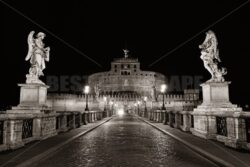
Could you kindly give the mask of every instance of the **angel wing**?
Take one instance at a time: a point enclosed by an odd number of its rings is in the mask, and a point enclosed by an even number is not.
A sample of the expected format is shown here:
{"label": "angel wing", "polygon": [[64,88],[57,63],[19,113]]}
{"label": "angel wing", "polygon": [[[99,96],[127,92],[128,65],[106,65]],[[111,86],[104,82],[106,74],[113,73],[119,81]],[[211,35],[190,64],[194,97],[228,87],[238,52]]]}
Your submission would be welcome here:
{"label": "angel wing", "polygon": [[217,38],[214,32],[213,34],[214,48],[214,58],[217,59],[220,63],[221,61],[221,60],[219,56],[218,42]]}
{"label": "angel wing", "polygon": [[35,32],[36,31],[31,31],[28,36],[28,40],[27,38],[28,44],[28,53],[25,59],[27,61],[31,58],[34,46],[35,46],[35,44],[33,36]]}
{"label": "angel wing", "polygon": [[217,48],[216,52],[215,57],[220,63],[221,61],[221,60],[219,56],[219,50]]}

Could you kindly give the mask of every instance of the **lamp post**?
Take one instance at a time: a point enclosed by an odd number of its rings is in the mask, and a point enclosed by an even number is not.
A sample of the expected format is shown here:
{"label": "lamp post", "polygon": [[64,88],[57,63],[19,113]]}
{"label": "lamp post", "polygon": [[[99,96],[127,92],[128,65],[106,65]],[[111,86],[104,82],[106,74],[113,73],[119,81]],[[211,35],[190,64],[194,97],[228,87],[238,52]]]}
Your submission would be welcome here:
{"label": "lamp post", "polygon": [[145,117],[147,114],[147,97],[146,95],[143,99],[144,103],[144,112],[143,116]]}
{"label": "lamp post", "polygon": [[165,103],[164,98],[167,87],[167,85],[166,84],[162,84],[161,87],[161,92],[163,97],[162,110],[166,110],[165,105]]}
{"label": "lamp post", "polygon": [[89,111],[88,104],[88,96],[90,89],[90,88],[87,84],[84,88],[84,92],[86,96],[86,104],[85,111]]}

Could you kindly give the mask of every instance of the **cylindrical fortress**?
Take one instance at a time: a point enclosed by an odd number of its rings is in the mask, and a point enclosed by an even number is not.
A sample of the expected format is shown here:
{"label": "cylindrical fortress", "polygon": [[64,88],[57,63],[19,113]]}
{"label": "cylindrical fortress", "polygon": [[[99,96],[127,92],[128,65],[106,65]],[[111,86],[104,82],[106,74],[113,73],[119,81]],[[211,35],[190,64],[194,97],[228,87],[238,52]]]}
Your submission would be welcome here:
{"label": "cylindrical fortress", "polygon": [[140,68],[140,63],[137,58],[133,58],[125,56],[124,58],[116,58],[111,64],[111,70],[107,72],[101,72],[93,74],[88,77],[88,83],[92,89],[91,91],[97,94],[113,94],[122,95],[127,94],[131,95],[132,94],[142,96],[147,96],[153,100],[160,91],[160,86],[166,83],[166,79],[164,75],[156,72],[146,71],[142,71]]}

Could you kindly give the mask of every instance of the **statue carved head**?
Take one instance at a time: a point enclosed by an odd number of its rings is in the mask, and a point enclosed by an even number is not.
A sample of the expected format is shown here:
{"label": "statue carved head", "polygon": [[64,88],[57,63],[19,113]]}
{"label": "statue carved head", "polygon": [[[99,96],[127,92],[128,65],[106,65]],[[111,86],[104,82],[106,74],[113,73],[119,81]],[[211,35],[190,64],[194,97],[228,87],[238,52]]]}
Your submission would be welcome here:
{"label": "statue carved head", "polygon": [[46,36],[43,32],[40,32],[36,35],[37,37],[38,38],[44,39]]}

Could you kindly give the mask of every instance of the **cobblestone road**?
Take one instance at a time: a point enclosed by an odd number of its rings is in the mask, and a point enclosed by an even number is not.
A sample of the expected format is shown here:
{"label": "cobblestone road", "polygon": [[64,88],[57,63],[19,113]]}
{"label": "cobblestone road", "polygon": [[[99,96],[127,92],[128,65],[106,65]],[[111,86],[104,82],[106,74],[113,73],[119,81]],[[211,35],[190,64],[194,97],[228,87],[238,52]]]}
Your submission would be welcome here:
{"label": "cobblestone road", "polygon": [[179,142],[155,129],[149,125],[139,120],[135,117],[127,115],[122,117],[117,117],[93,131],[75,140],[56,153],[38,163],[38,167],[78,167],[82,166],[93,167],[146,167],[150,166],[157,167],[173,167],[177,166],[190,167],[211,167],[215,165],[204,159]]}

